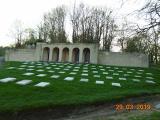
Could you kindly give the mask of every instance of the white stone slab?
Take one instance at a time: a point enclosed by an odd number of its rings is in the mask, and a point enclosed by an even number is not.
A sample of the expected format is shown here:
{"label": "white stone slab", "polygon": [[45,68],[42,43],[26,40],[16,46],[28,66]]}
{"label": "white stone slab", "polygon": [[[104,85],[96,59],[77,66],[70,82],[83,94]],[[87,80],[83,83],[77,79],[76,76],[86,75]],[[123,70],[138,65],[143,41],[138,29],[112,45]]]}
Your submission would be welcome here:
{"label": "white stone slab", "polygon": [[45,74],[39,74],[35,76],[42,77],[46,76],[46,74]]}
{"label": "white stone slab", "polygon": [[107,75],[110,73],[106,72],[101,73]]}
{"label": "white stone slab", "polygon": [[94,73],[98,73],[98,71],[91,71]]}
{"label": "white stone slab", "polygon": [[46,69],[51,69],[51,67],[46,67]]}
{"label": "white stone slab", "polygon": [[34,68],[36,66],[27,66],[30,68]]}
{"label": "white stone slab", "polygon": [[61,76],[57,75],[52,75],[51,78],[59,78]]}
{"label": "white stone slab", "polygon": [[62,65],[58,67],[60,67],[61,68],[65,66],[63,65]]}
{"label": "white stone slab", "polygon": [[82,82],[88,82],[88,79],[82,78],[79,80]]}
{"label": "white stone slab", "polygon": [[113,73],[114,76],[118,76],[120,74],[118,73]]}
{"label": "white stone slab", "polygon": [[140,82],[140,80],[138,79],[131,79],[135,82]]}
{"label": "white stone slab", "polygon": [[23,80],[19,81],[15,83],[21,85],[26,85],[31,83],[33,81],[31,80]]}
{"label": "white stone slab", "polygon": [[111,76],[106,76],[106,79],[113,79],[113,77]]}
{"label": "white stone slab", "polygon": [[76,75],[78,73],[74,72],[72,72],[68,74],[72,75]]}
{"label": "white stone slab", "polygon": [[105,69],[100,69],[101,71],[105,71]]}
{"label": "white stone slab", "polygon": [[37,84],[34,86],[41,87],[45,87],[51,84],[48,82],[41,82]]}
{"label": "white stone slab", "polygon": [[88,76],[88,74],[84,73],[80,74],[83,76]]}
{"label": "white stone slab", "polygon": [[34,75],[34,73],[24,73],[23,75],[29,76]]}
{"label": "white stone slab", "polygon": [[51,73],[52,73],[56,71],[51,70],[47,71]]}
{"label": "white stone slab", "polygon": [[8,77],[6,78],[0,79],[0,82],[7,83],[7,82],[11,82],[16,80],[16,78]]}
{"label": "white stone slab", "polygon": [[10,69],[8,70],[13,69],[16,67],[9,67],[6,69]]}
{"label": "white stone slab", "polygon": [[80,70],[78,69],[73,69],[73,71],[77,72],[78,71]]}
{"label": "white stone slab", "polygon": [[128,74],[124,74],[125,77],[131,76]]}
{"label": "white stone slab", "polygon": [[20,70],[24,70],[26,68],[16,68]]}
{"label": "white stone slab", "polygon": [[156,82],[150,80],[146,80],[146,84],[147,83],[155,84]]}
{"label": "white stone slab", "polygon": [[128,80],[125,78],[119,78],[119,80]]}
{"label": "white stone slab", "polygon": [[118,67],[114,67],[114,69],[120,69]]}
{"label": "white stone slab", "polygon": [[40,69],[35,71],[39,72],[43,72],[45,70],[42,69]]}
{"label": "white stone slab", "polygon": [[146,73],[146,75],[154,75],[151,73]]}
{"label": "white stone slab", "polygon": [[129,71],[126,73],[131,74],[134,72]]}
{"label": "white stone slab", "polygon": [[113,72],[115,71],[111,69],[107,71]]}
{"label": "white stone slab", "polygon": [[67,72],[61,71],[57,73],[63,74]]}
{"label": "white stone slab", "polygon": [[112,86],[121,87],[120,83],[112,83]]}
{"label": "white stone slab", "polygon": [[81,67],[77,66],[73,68],[79,69]]}
{"label": "white stone slab", "polygon": [[37,68],[43,68],[43,66],[37,66]]}
{"label": "white stone slab", "polygon": [[43,64],[38,63],[40,64],[36,64],[37,66],[41,66]]}
{"label": "white stone slab", "polygon": [[81,72],[88,72],[88,70],[84,70]]}
{"label": "white stone slab", "polygon": [[152,77],[145,77],[148,79],[155,79]]}
{"label": "white stone slab", "polygon": [[145,70],[137,70],[143,72]]}
{"label": "white stone slab", "polygon": [[131,69],[129,70],[134,71],[136,69]]}
{"label": "white stone slab", "polygon": [[31,68],[30,69],[26,69],[27,71],[31,71],[35,70]]}
{"label": "white stone slab", "polygon": [[104,81],[100,81],[98,80],[97,79],[96,84],[104,84]]}
{"label": "white stone slab", "polygon": [[63,80],[69,81],[73,81],[74,79],[74,77],[67,77]]}
{"label": "white stone slab", "polygon": [[54,67],[58,65],[53,64],[55,65],[50,65]]}
{"label": "white stone slab", "polygon": [[96,68],[91,68],[92,70],[96,70]]}
{"label": "white stone slab", "polygon": [[143,76],[136,75],[133,77],[141,78]]}
{"label": "white stone slab", "polygon": [[83,69],[86,69],[84,70],[89,69],[87,67],[83,67]]}
{"label": "white stone slab", "polygon": [[123,73],[123,71],[116,71],[119,73]]}
{"label": "white stone slab", "polygon": [[140,75],[144,73],[140,72],[136,72],[136,74],[139,74]]}
{"label": "white stone slab", "polygon": [[99,68],[103,68],[103,66],[99,66]]}
{"label": "white stone slab", "polygon": [[112,68],[108,66],[108,67],[105,68]]}
{"label": "white stone slab", "polygon": [[95,77],[100,78],[100,75],[92,75]]}
{"label": "white stone slab", "polygon": [[63,70],[67,71],[71,70],[66,68]]}
{"label": "white stone slab", "polygon": [[26,67],[28,65],[22,65],[19,67]]}
{"label": "white stone slab", "polygon": [[60,68],[54,68],[57,70],[62,69]]}
{"label": "white stone slab", "polygon": [[21,63],[25,65],[29,63],[25,62],[23,63]]}

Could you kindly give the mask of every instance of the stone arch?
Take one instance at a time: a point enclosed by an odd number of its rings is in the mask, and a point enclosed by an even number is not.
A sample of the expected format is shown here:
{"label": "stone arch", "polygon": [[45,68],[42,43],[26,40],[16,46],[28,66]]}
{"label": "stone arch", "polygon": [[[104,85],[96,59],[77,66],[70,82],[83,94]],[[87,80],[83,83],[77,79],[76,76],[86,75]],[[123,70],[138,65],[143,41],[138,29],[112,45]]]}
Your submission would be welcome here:
{"label": "stone arch", "polygon": [[49,61],[50,48],[49,47],[45,47],[44,49],[43,47],[43,56],[42,60],[45,61]]}
{"label": "stone arch", "polygon": [[74,63],[78,63],[79,61],[79,56],[80,52],[79,48],[74,48],[72,51],[72,62]]}
{"label": "stone arch", "polygon": [[86,63],[90,63],[90,49],[88,48],[84,48],[83,51],[83,62]]}
{"label": "stone arch", "polygon": [[52,57],[52,59],[54,62],[58,62],[59,60],[59,48],[57,47],[56,46],[53,50]]}
{"label": "stone arch", "polygon": [[69,60],[69,48],[65,47],[62,52],[62,62],[68,62]]}

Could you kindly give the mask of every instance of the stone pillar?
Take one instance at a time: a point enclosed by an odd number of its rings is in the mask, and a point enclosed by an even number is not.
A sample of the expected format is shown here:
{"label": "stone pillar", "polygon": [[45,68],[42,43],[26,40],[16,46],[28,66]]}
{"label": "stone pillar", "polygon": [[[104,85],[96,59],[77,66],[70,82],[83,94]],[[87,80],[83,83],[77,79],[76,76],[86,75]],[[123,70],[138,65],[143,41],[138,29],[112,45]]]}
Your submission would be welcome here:
{"label": "stone pillar", "polygon": [[83,62],[82,57],[83,59],[83,49],[80,49],[79,59],[79,63],[82,63]]}
{"label": "stone pillar", "polygon": [[59,61],[57,62],[62,62],[62,55],[63,49],[59,48]]}
{"label": "stone pillar", "polygon": [[52,61],[52,58],[53,50],[54,49],[50,48],[49,55],[49,61]]}
{"label": "stone pillar", "polygon": [[72,62],[72,49],[69,49],[69,62]]}

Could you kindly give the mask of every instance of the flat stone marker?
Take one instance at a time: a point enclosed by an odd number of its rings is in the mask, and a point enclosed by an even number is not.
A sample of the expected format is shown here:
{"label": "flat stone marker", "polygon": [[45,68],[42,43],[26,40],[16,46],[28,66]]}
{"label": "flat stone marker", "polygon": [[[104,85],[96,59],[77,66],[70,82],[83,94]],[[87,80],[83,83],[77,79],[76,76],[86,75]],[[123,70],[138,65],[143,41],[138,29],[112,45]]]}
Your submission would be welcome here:
{"label": "flat stone marker", "polygon": [[64,70],[66,71],[71,70],[66,68]]}
{"label": "flat stone marker", "polygon": [[110,69],[110,70],[107,71],[114,72],[114,70],[112,70]]}
{"label": "flat stone marker", "polygon": [[80,74],[83,76],[88,76],[88,74],[84,73]]}
{"label": "flat stone marker", "polygon": [[63,74],[67,72],[61,71],[57,73]]}
{"label": "flat stone marker", "polygon": [[94,75],[94,77],[96,77],[100,78],[100,75]]}
{"label": "flat stone marker", "polygon": [[98,71],[91,71],[94,73],[98,73]]}
{"label": "flat stone marker", "polygon": [[112,68],[108,66],[108,67],[105,68]]}
{"label": "flat stone marker", "polygon": [[145,70],[137,70],[143,72]]}
{"label": "flat stone marker", "polygon": [[40,64],[36,64],[37,66],[41,66],[43,64],[38,63]]}
{"label": "flat stone marker", "polygon": [[19,81],[15,83],[21,85],[26,85],[31,83],[33,81],[31,80],[23,80]]}
{"label": "flat stone marker", "polygon": [[8,69],[11,70],[9,69],[14,69],[16,67],[8,67],[10,68],[6,68]]}
{"label": "flat stone marker", "polygon": [[88,70],[84,70],[81,72],[88,72]]}
{"label": "flat stone marker", "polygon": [[113,77],[111,76],[106,76],[107,79],[113,79]]}
{"label": "flat stone marker", "polygon": [[99,68],[103,68],[103,66],[99,66]]}
{"label": "flat stone marker", "polygon": [[123,71],[122,71],[118,71],[116,72],[123,73]]}
{"label": "flat stone marker", "polygon": [[134,71],[136,69],[131,69],[129,70]]}
{"label": "flat stone marker", "polygon": [[104,81],[98,81],[100,80],[96,81],[96,84],[104,84]]}
{"label": "flat stone marker", "polygon": [[73,69],[73,71],[77,72],[78,71],[80,70],[78,69]]}
{"label": "flat stone marker", "polygon": [[128,80],[125,78],[119,78],[119,80]]}
{"label": "flat stone marker", "polygon": [[57,70],[62,69],[60,68],[54,68]]}
{"label": "flat stone marker", "polygon": [[150,80],[146,80],[146,84],[147,83],[155,84],[156,82]]}
{"label": "flat stone marker", "polygon": [[16,68],[20,70],[24,70],[26,68]]}
{"label": "flat stone marker", "polygon": [[40,69],[35,71],[39,72],[43,72],[45,70],[42,69]]}
{"label": "flat stone marker", "polygon": [[34,73],[24,73],[23,75],[29,76],[34,75]]}
{"label": "flat stone marker", "polygon": [[139,74],[140,75],[144,73],[140,72],[136,72],[136,74]]}
{"label": "flat stone marker", "polygon": [[52,73],[56,71],[51,70],[47,71],[51,73]]}
{"label": "flat stone marker", "polygon": [[101,71],[105,71],[105,69],[100,69]]}
{"label": "flat stone marker", "polygon": [[82,82],[88,82],[88,79],[82,78],[79,80]]}
{"label": "flat stone marker", "polygon": [[27,66],[30,68],[34,68],[36,66]]}
{"label": "flat stone marker", "polygon": [[107,75],[110,73],[106,72],[101,73]]}
{"label": "flat stone marker", "polygon": [[72,75],[76,75],[78,73],[74,72],[72,72],[68,74]]}
{"label": "flat stone marker", "polygon": [[75,68],[77,69],[81,68],[77,66],[73,68]]}
{"label": "flat stone marker", "polygon": [[135,82],[140,82],[140,80],[138,79],[131,79]]}
{"label": "flat stone marker", "polygon": [[160,104],[158,104],[156,105],[155,106],[156,109],[160,109]]}
{"label": "flat stone marker", "polygon": [[129,71],[126,73],[130,74],[134,72]]}
{"label": "flat stone marker", "polygon": [[142,76],[136,75],[133,77],[142,78],[140,77]]}
{"label": "flat stone marker", "polygon": [[30,69],[26,69],[27,71],[31,71],[35,70],[31,68]]}
{"label": "flat stone marker", "polygon": [[120,69],[118,67],[114,67],[114,69]]}
{"label": "flat stone marker", "polygon": [[62,65],[60,66],[59,67],[63,68],[61,67],[65,67]]}
{"label": "flat stone marker", "polygon": [[26,67],[26,65],[22,65],[19,67]]}
{"label": "flat stone marker", "polygon": [[92,70],[96,70],[96,68],[91,68]]}
{"label": "flat stone marker", "polygon": [[57,75],[52,75],[51,78],[59,78],[61,76]]}
{"label": "flat stone marker", "polygon": [[121,87],[120,83],[112,83],[112,86]]}
{"label": "flat stone marker", "polygon": [[146,73],[146,75],[154,75],[151,73]]}
{"label": "flat stone marker", "polygon": [[51,69],[51,67],[46,67],[46,69]]}
{"label": "flat stone marker", "polygon": [[25,65],[29,63],[25,62],[21,64],[25,64]]}
{"label": "flat stone marker", "polygon": [[83,67],[83,69],[89,69],[87,67]]}
{"label": "flat stone marker", "polygon": [[120,74],[118,73],[113,73],[113,75],[118,76]]}
{"label": "flat stone marker", "polygon": [[131,76],[128,74],[124,74],[125,77]]}
{"label": "flat stone marker", "polygon": [[58,65],[50,65],[54,67]]}
{"label": "flat stone marker", "polygon": [[11,82],[16,80],[16,78],[9,77],[7,78],[0,79],[0,82],[7,83],[7,82]]}
{"label": "flat stone marker", "polygon": [[46,74],[45,74],[39,74],[35,76],[42,77],[46,76]]}
{"label": "flat stone marker", "polygon": [[152,77],[145,77],[148,79],[155,79]]}
{"label": "flat stone marker", "polygon": [[74,77],[67,77],[63,80],[69,81],[73,81],[74,79]]}
{"label": "flat stone marker", "polygon": [[43,66],[37,66],[37,68],[43,68]]}
{"label": "flat stone marker", "polygon": [[34,86],[41,87],[45,87],[51,84],[48,82],[41,82],[37,84]]}

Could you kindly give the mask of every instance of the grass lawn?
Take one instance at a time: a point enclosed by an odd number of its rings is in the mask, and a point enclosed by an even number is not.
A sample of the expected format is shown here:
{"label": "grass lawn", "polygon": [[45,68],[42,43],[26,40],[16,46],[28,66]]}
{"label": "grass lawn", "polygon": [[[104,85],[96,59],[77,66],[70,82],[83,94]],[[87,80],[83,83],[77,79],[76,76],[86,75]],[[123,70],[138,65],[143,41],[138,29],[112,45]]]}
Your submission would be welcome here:
{"label": "grass lawn", "polygon": [[[73,64],[65,63],[67,64],[59,63],[60,64],[53,63],[29,62],[25,64],[24,62],[6,62],[4,66],[0,71],[0,79],[11,77],[15,77],[16,81],[5,83],[0,83],[0,112],[5,111],[15,111],[33,108],[50,107],[69,105],[92,104],[99,102],[104,102],[111,101],[124,98],[131,96],[141,95],[146,94],[160,93],[160,70],[153,68],[148,69],[140,68],[136,68],[108,66],[102,65],[86,64]],[[25,85],[19,85],[15,83],[21,80],[32,80],[32,83]],[[33,86],[40,82],[49,82],[51,85],[44,87],[39,87]],[[63,80],[67,77],[74,77],[74,81],[67,81]],[[112,82],[120,83],[121,87],[112,86]],[[31,72],[35,75],[28,76],[22,75],[27,72]],[[104,84],[95,84],[96,80],[104,81]],[[81,82],[80,79],[84,78],[88,79],[88,82]],[[38,74],[46,74],[46,77],[37,77]],[[60,75],[60,78],[51,78],[52,75]],[[155,84],[151,83],[147,83],[146,80],[153,81],[155,82]],[[135,79],[141,80],[138,83],[132,80]],[[112,79],[107,79],[106,76],[114,77]],[[88,74],[88,76],[82,76],[82,73]],[[126,80],[119,80],[119,78],[126,78]],[[77,74],[69,74],[74,71]],[[100,75],[100,77],[94,77],[94,75]],[[45,71],[36,71],[40,69]],[[26,69],[34,69],[31,71]],[[66,73],[58,73],[63,71]],[[92,71],[98,71],[98,73],[94,72]],[[9,68],[13,66],[15,68]],[[108,74],[103,73],[107,72]]]}

